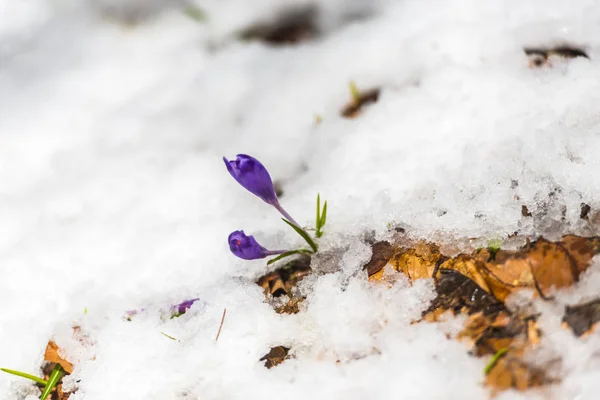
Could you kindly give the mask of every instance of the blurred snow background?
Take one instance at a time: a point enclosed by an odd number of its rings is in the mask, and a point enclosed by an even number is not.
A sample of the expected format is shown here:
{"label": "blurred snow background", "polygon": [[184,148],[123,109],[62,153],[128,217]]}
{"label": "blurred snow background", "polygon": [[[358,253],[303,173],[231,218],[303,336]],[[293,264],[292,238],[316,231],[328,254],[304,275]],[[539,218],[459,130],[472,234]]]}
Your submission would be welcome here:
{"label": "blurred snow background", "polygon": [[[269,397],[336,399],[479,399],[489,395],[481,383],[485,360],[468,357],[463,345],[445,337],[461,323],[410,325],[433,295],[433,283],[399,284],[389,291],[370,286],[360,272],[371,251],[359,240],[367,231],[385,239],[391,226],[403,226],[412,237],[448,240],[504,238],[517,230],[524,235],[597,232],[579,220],[581,202],[600,207],[599,153],[600,49],[600,9],[597,1],[533,1],[251,0],[191,1],[95,0],[0,0],[0,365],[37,373],[47,340],[53,336],[77,364],[70,381],[80,389],[71,399],[255,399]],[[282,204],[301,223],[311,224],[317,191],[330,202],[323,248],[348,248],[339,272],[312,278],[304,287],[308,296],[304,313],[277,316],[253,280],[266,271],[265,262],[244,262],[230,255],[225,239],[232,230],[243,229],[269,248],[289,247],[301,243],[269,207],[239,187],[227,173],[220,157],[246,152],[260,159],[283,186]],[[597,335],[580,342],[559,330],[561,307],[545,323],[547,347],[563,354],[578,350],[582,358],[569,358],[563,384],[552,389],[557,398],[595,399],[594,384],[600,376],[600,365],[588,357],[600,344]],[[237,38],[239,32],[259,22],[274,20],[287,7],[315,7],[318,36],[295,45],[278,47]],[[523,47],[569,44],[585,49],[590,59],[554,60],[551,68],[530,69]],[[381,87],[380,99],[355,120],[341,118],[351,79],[362,89]],[[291,346],[297,357],[267,371],[258,359],[275,345]],[[35,393],[27,381],[2,374],[0,392],[8,400]],[[163,321],[158,310],[191,297],[202,298],[181,318]],[[598,286],[584,283],[567,301],[594,294]],[[124,310],[145,308],[148,312],[124,322]],[[72,337],[72,324],[80,325],[88,347]],[[199,6],[207,17],[201,22],[183,12]],[[228,312],[219,342],[214,341],[224,307]],[[598,282],[597,268],[590,271],[589,282]],[[535,217],[522,217],[523,204]],[[508,392],[503,398],[524,398]]]}

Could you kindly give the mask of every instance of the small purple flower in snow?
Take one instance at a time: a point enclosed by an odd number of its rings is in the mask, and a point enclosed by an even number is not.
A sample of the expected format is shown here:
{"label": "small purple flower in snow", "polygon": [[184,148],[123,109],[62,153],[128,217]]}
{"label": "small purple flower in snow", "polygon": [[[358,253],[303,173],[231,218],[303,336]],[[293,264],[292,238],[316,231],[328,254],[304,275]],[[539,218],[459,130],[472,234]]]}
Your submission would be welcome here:
{"label": "small purple flower in snow", "polygon": [[195,302],[199,300],[199,298],[195,298],[193,299],[187,300],[181,303],[177,304],[172,307],[174,312],[179,315],[184,314]]}
{"label": "small purple flower in snow", "polygon": [[223,159],[229,172],[239,184],[260,198],[267,203],[275,207],[288,221],[292,222],[296,227],[301,227],[283,208],[278,201],[270,175],[262,163],[253,157],[243,154],[238,154],[235,161],[228,161],[225,156]]}
{"label": "small purple flower in snow", "polygon": [[276,195],[271,177],[265,167],[256,159],[250,156],[243,154],[238,154],[235,161],[228,161],[225,156],[223,159],[229,172],[239,184],[260,198],[267,203],[273,205],[278,204],[278,200]]}
{"label": "small purple flower in snow", "polygon": [[247,260],[261,259],[271,255],[286,253],[284,251],[270,251],[261,246],[254,238],[252,235],[248,236],[242,231],[234,231],[229,236],[228,241],[231,252],[238,257]]}

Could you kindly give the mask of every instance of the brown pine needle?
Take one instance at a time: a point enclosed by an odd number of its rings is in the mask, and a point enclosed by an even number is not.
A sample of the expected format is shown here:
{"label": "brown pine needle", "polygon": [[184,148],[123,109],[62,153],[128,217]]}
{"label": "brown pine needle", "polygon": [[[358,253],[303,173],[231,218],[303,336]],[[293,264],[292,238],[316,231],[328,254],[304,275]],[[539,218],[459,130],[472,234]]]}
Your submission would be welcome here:
{"label": "brown pine needle", "polygon": [[225,307],[222,316],[222,318],[220,324],[215,340],[217,342],[220,335],[223,325],[226,313],[226,309]]}

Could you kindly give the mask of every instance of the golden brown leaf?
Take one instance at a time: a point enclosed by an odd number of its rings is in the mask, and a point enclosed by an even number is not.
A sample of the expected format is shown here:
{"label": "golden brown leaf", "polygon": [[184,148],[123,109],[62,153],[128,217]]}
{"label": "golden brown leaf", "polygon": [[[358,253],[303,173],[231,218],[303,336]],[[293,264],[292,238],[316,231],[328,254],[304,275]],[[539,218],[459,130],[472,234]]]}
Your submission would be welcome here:
{"label": "golden brown leaf", "polygon": [[527,260],[531,268],[531,272],[539,290],[541,296],[546,296],[551,288],[558,288],[567,287],[578,281],[580,271],[574,260],[566,250],[560,243],[552,243],[540,238],[533,245],[527,256]]}
{"label": "golden brown leaf", "polygon": [[402,272],[408,276],[411,280],[428,278],[432,277],[435,268],[438,261],[442,256],[437,245],[427,243],[419,243],[414,248],[399,252],[389,261],[397,271]]}
{"label": "golden brown leaf", "polygon": [[456,271],[467,277],[473,281],[482,289],[489,293],[490,293],[489,287],[481,273],[481,262],[465,254],[461,254],[454,258],[449,259],[440,265],[440,269],[447,269]]}
{"label": "golden brown leaf", "polygon": [[368,276],[368,280],[372,282],[379,282],[384,280],[384,269],[380,269],[380,270],[373,274]]}
{"label": "golden brown leaf", "polygon": [[70,375],[73,371],[73,366],[70,362],[63,358],[59,354],[59,348],[54,341],[49,341],[44,356],[44,360],[53,363],[57,363]]}

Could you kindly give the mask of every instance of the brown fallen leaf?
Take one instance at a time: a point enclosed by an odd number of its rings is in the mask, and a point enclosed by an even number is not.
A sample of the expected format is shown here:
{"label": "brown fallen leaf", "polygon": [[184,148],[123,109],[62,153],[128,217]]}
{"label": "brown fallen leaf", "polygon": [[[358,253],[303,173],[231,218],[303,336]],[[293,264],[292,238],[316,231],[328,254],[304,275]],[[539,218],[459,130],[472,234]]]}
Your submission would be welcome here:
{"label": "brown fallen leaf", "polygon": [[532,249],[528,252],[527,259],[530,266],[534,281],[541,296],[545,297],[551,288],[557,288],[567,287],[578,281],[581,269],[575,263],[574,259],[560,243],[552,243],[540,238],[532,245]]}
{"label": "brown fallen leaf", "polygon": [[[456,257],[449,259],[442,263],[439,267],[440,270],[453,270],[467,277],[473,281],[482,289],[491,294],[491,292],[485,279],[481,272],[484,262],[465,254],[461,254]],[[477,256],[481,256],[479,252]]]}
{"label": "brown fallen leaf", "polygon": [[504,301],[508,295],[520,288],[528,288],[535,289],[540,296],[547,298],[551,290],[567,287],[578,281],[579,275],[589,267],[592,258],[600,249],[600,244],[598,238],[584,238],[573,236],[565,236],[561,241],[551,242],[541,238],[518,251],[498,251],[495,260],[480,264],[479,269],[485,280],[491,293],[500,301]]}
{"label": "brown fallen leaf", "polygon": [[493,395],[507,389],[525,390],[544,385],[553,381],[548,372],[557,360],[553,360],[542,366],[534,366],[527,362],[524,357],[527,351],[536,347],[539,342],[541,333],[537,325],[537,315],[528,315],[512,314],[507,310],[503,310],[493,315],[486,315],[482,312],[472,314],[466,322],[462,331],[457,335],[457,339],[467,343],[470,348],[469,353],[477,357],[493,356],[485,370],[486,378],[486,385],[491,386]]}
{"label": "brown fallen leaf", "polygon": [[572,45],[562,45],[558,46],[546,48],[541,47],[537,48],[532,47],[523,49],[529,60],[529,68],[538,68],[544,66],[551,67],[550,57],[557,56],[566,59],[570,59],[578,57],[590,58],[583,49]]}
{"label": "brown fallen leaf", "polygon": [[600,298],[582,304],[571,306],[567,306],[563,318],[563,322],[567,324],[567,326],[571,328],[573,332],[576,336],[581,336],[590,331],[600,320]]}
{"label": "brown fallen leaf", "polygon": [[581,206],[580,215],[580,219],[583,219],[588,220],[589,218],[589,214],[591,210],[591,208],[588,204],[584,203],[581,203],[580,208]]}
{"label": "brown fallen leaf", "polygon": [[482,356],[488,354],[492,355],[505,348],[516,347],[523,347],[539,343],[539,331],[534,317],[530,317],[522,318],[518,315],[514,315],[503,325],[493,323],[488,326],[477,339],[474,344],[473,353],[478,356]]}
{"label": "brown fallen leaf", "polygon": [[296,284],[306,276],[312,272],[310,265],[310,257],[299,257],[299,258],[291,261],[284,266],[259,278],[256,283],[264,289],[266,295],[270,295],[274,297],[278,297],[284,295],[291,295],[292,288],[296,286]]}
{"label": "brown fallen leaf", "polygon": [[533,289],[540,296],[547,299],[553,289],[568,287],[578,281],[579,275],[589,267],[593,256],[600,252],[600,237],[585,238],[572,235],[568,235],[555,243],[542,238],[515,251],[480,249],[470,254],[462,254],[449,258],[442,255],[437,245],[425,242],[418,243],[412,248],[390,248],[384,244],[386,256],[380,258],[377,265],[375,257],[368,265],[373,272],[369,279],[373,281],[385,280],[380,268],[389,253],[393,253],[388,262],[398,271],[404,273],[410,280],[430,278],[440,279],[436,271],[447,270],[454,270],[471,280],[480,288],[502,303],[511,293],[523,288]]}
{"label": "brown fallen leaf", "polygon": [[[393,255],[388,261],[397,271],[406,275],[410,280],[434,278],[437,295],[419,321],[436,321],[446,313],[470,315],[464,327],[457,338],[468,343],[472,355],[479,357],[494,355],[486,371],[486,383],[494,393],[507,389],[525,390],[556,382],[558,378],[554,368],[560,360],[552,360],[542,365],[532,365],[523,356],[539,345],[542,334],[537,323],[537,315],[522,315],[510,312],[504,305],[505,299],[515,291],[527,288],[547,299],[554,289],[569,287],[578,281],[581,275],[590,265],[593,257],[600,252],[600,238],[594,237],[588,238],[569,235],[554,243],[543,238],[528,243],[518,250],[480,249],[470,254],[462,254],[449,258],[441,254],[438,245],[422,242],[408,248],[392,248]],[[566,307],[564,322],[578,335],[584,334],[600,321],[600,298],[585,304]],[[368,278],[373,281],[386,281],[384,270],[380,268]]]}
{"label": "brown fallen leaf", "polygon": [[471,314],[481,312],[486,315],[493,315],[505,309],[504,305],[497,300],[468,277],[455,270],[439,268],[439,276],[436,282],[436,288],[437,296],[432,302],[430,306],[423,314],[424,318],[431,320],[431,316],[427,316],[432,313],[439,315],[442,311],[450,310],[457,314],[462,313]]}
{"label": "brown fallen leaf", "polygon": [[383,268],[388,262],[393,255],[394,251],[393,245],[386,241],[383,241],[372,244],[372,256],[370,260],[364,267],[367,272],[369,277],[374,274],[382,270]]}
{"label": "brown fallen leaf", "polygon": [[316,7],[310,5],[305,7],[290,8],[279,13],[274,20],[256,24],[242,31],[238,36],[243,40],[258,40],[273,46],[290,45],[311,39],[319,35],[319,30],[317,25],[318,11]]}
{"label": "brown fallen leaf", "polygon": [[596,237],[585,238],[572,235],[566,235],[561,239],[560,244],[568,253],[574,263],[579,274],[585,271],[589,266],[594,255],[598,254],[600,251],[600,238]]}
{"label": "brown fallen leaf", "polygon": [[59,348],[54,341],[49,341],[44,355],[44,360],[53,363],[58,363],[64,369],[66,373],[71,374],[73,371],[73,366],[70,362],[63,358],[59,354]]}
{"label": "brown fallen leaf", "polygon": [[[298,257],[280,268],[259,278],[256,283],[264,289],[266,298],[273,306],[276,312],[290,314],[299,312],[298,304],[304,299],[294,297],[293,288],[305,277],[312,272],[310,265],[310,257]],[[290,299],[284,305],[275,298],[284,298],[280,296],[289,296]]]}
{"label": "brown fallen leaf", "polygon": [[553,379],[549,378],[545,371],[538,367],[531,365],[524,361],[524,350],[520,348],[515,349],[509,349],[506,354],[499,358],[486,376],[485,382],[486,386],[492,387],[492,394],[495,395],[504,390],[509,389],[515,389],[521,391],[543,386],[544,384],[555,383]]}
{"label": "brown fallen leaf", "polygon": [[360,91],[359,95],[351,100],[341,111],[341,115],[346,118],[353,118],[357,117],[365,106],[374,103],[378,101],[380,93],[380,88],[374,88],[364,91]]}
{"label": "brown fallen leaf", "polygon": [[265,361],[265,367],[269,369],[282,363],[287,359],[292,357],[288,355],[290,348],[283,346],[277,346],[272,348],[271,348],[269,352],[262,357],[261,357],[259,361]]}
{"label": "brown fallen leaf", "polygon": [[478,356],[488,353],[494,354],[499,350],[508,346],[509,342],[506,346],[496,345],[491,350],[486,340],[496,332],[501,331],[507,327],[510,323],[510,317],[505,309],[493,315],[484,315],[482,311],[472,314],[466,322],[464,327],[457,335],[458,340],[467,343],[471,353]]}

